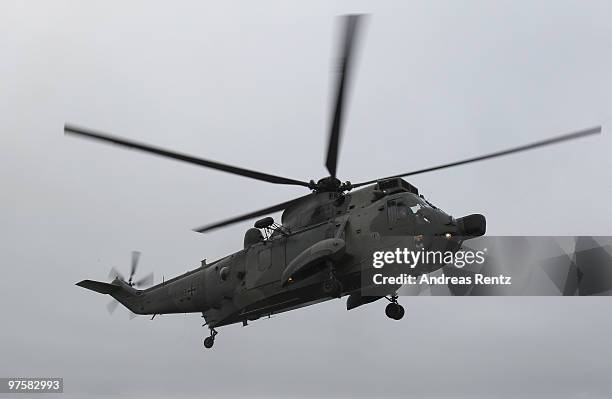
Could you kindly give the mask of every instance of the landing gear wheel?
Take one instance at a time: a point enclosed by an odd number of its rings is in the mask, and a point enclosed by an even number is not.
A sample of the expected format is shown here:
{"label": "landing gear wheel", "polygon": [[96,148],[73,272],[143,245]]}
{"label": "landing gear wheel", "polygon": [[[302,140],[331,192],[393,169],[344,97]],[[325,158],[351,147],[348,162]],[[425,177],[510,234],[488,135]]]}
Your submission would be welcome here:
{"label": "landing gear wheel", "polygon": [[385,310],[385,314],[390,318],[395,320],[399,320],[403,318],[405,311],[403,307],[397,303],[393,302],[387,305]]}
{"label": "landing gear wheel", "polygon": [[213,328],[210,328],[210,336],[204,339],[204,347],[208,349],[212,348],[214,344],[215,336],[216,336],[218,332]]}
{"label": "landing gear wheel", "polygon": [[390,303],[386,306],[385,311],[386,316],[390,318],[395,320],[399,320],[403,318],[405,311],[403,307],[397,303],[393,302],[391,303]]}

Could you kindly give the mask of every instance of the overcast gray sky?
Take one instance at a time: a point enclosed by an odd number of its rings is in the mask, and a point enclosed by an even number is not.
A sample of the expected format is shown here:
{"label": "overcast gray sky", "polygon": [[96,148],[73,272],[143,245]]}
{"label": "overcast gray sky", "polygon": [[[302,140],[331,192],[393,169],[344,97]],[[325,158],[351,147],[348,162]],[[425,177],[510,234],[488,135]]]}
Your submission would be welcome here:
{"label": "overcast gray sky", "polygon": [[0,2],[0,208],[2,275],[1,281],[0,376],[63,376],[67,397],[276,397],[329,397],[500,398],[608,398],[612,387],[612,321],[609,298],[401,298],[407,315],[400,323],[386,319],[382,301],[347,313],[341,299],[242,326],[221,328],[214,350],[203,351],[201,340],[207,333],[198,314],[129,319],[123,309],[109,317],[105,309],[108,298],[73,286],[84,277],[105,280],[110,266],[127,269],[131,249],[142,250],[140,270],[170,277],[197,266],[201,258],[215,259],[240,248],[247,222],[201,236],[190,228],[305,194],[301,188],[276,186],[64,136],[61,129],[66,121],[221,161],[301,179],[322,178],[338,14],[370,12],[357,59],[341,149],[339,173],[344,180],[359,181],[432,165],[602,124],[603,135],[503,159],[417,176],[410,180],[433,202],[455,216],[478,212],[487,215],[489,235],[612,235],[610,166],[612,114],[612,4],[608,1],[493,1],[308,2],[6,1]]}

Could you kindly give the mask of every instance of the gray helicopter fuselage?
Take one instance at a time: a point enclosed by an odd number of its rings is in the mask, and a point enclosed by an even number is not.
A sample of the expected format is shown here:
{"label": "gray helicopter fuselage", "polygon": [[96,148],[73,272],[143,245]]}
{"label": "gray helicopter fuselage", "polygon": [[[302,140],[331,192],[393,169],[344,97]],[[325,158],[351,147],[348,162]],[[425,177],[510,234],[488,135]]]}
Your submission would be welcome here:
{"label": "gray helicopter fuselage", "polygon": [[[247,242],[242,250],[152,287],[119,300],[134,312],[140,314],[156,314],[202,312],[208,324],[213,327],[251,320],[331,299],[321,288],[330,275],[325,268],[310,267],[314,271],[303,278],[288,282],[282,280],[283,272],[294,261],[320,242],[343,243],[344,247],[334,260],[335,277],[342,283],[342,296],[361,289],[361,272],[363,267],[372,267],[372,252],[383,250],[391,250],[398,247],[415,248],[415,237],[424,235],[439,236],[449,233],[459,234],[455,219],[427,202],[415,192],[400,190],[386,192],[373,185],[343,195],[328,192],[314,193],[299,204],[285,210],[282,217],[282,226],[271,228],[269,237]],[[414,273],[431,272],[417,269]],[[319,258],[321,265],[326,256]]]}

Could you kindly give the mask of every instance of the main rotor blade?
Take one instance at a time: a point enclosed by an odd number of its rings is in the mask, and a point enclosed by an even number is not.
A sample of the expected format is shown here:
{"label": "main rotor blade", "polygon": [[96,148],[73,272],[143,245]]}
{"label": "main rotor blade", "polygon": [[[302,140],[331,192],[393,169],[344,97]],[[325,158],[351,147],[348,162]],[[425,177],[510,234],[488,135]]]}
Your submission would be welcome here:
{"label": "main rotor blade", "polygon": [[313,194],[311,194],[304,196],[288,201],[263,209],[240,216],[212,224],[203,226],[193,230],[197,232],[202,233],[218,228],[254,218],[260,216],[272,213],[278,211],[283,210],[309,196]]}
{"label": "main rotor blade", "polygon": [[452,167],[499,157],[533,149],[563,142],[587,136],[601,133],[601,126],[586,129],[540,141],[525,145],[480,156],[470,158],[463,160],[428,168],[391,176],[380,179],[371,180],[363,183],[353,184],[352,187],[358,187],[374,183],[379,180],[409,176],[433,171]]}
{"label": "main rotor blade", "polygon": [[233,166],[195,157],[180,153],[167,150],[157,147],[113,136],[87,129],[66,124],[64,128],[65,134],[72,134],[118,145],[124,147],[141,151],[161,156],[226,172],[263,181],[277,184],[296,185],[308,187],[310,185],[306,182],[292,179],[264,173]]}
{"label": "main rotor blade", "polygon": [[330,129],[326,162],[326,166],[331,176],[336,177],[339,146],[340,137],[342,125],[342,117],[344,101],[344,96],[348,82],[351,65],[352,56],[356,34],[361,20],[363,19],[363,15],[349,15],[344,17],[345,31],[341,49],[340,68],[337,79],[335,108]]}
{"label": "main rotor blade", "polygon": [[130,278],[129,277],[130,281],[131,281],[136,271],[138,264],[139,259],[141,254],[139,251],[132,251],[131,263]]}

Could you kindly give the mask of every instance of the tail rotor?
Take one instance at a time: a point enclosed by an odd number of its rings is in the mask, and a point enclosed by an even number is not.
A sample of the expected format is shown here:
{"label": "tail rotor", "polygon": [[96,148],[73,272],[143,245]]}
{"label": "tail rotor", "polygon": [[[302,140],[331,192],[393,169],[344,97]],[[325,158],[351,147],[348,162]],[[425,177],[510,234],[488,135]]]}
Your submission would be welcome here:
{"label": "tail rotor", "polygon": [[129,277],[127,281],[126,280],[122,273],[118,271],[115,267],[112,267],[109,273],[109,278],[113,280],[117,279],[126,283],[130,286],[140,288],[145,288],[153,284],[154,280],[154,274],[150,273],[142,278],[134,281],[134,277],[138,267],[138,263],[140,258],[141,253],[138,251],[132,251],[131,265]]}
{"label": "tail rotor", "polygon": [[[143,277],[134,281],[134,277],[136,273],[141,253],[138,251],[132,251],[131,258],[130,273],[127,281],[122,273],[118,271],[115,267],[112,267],[108,276],[110,280],[119,280],[127,284],[132,287],[141,288],[145,288],[152,285],[154,282],[154,274],[150,273]],[[109,303],[107,305],[108,314],[113,314],[119,305],[119,301],[114,299]],[[130,312],[130,320],[136,317],[135,313]]]}

